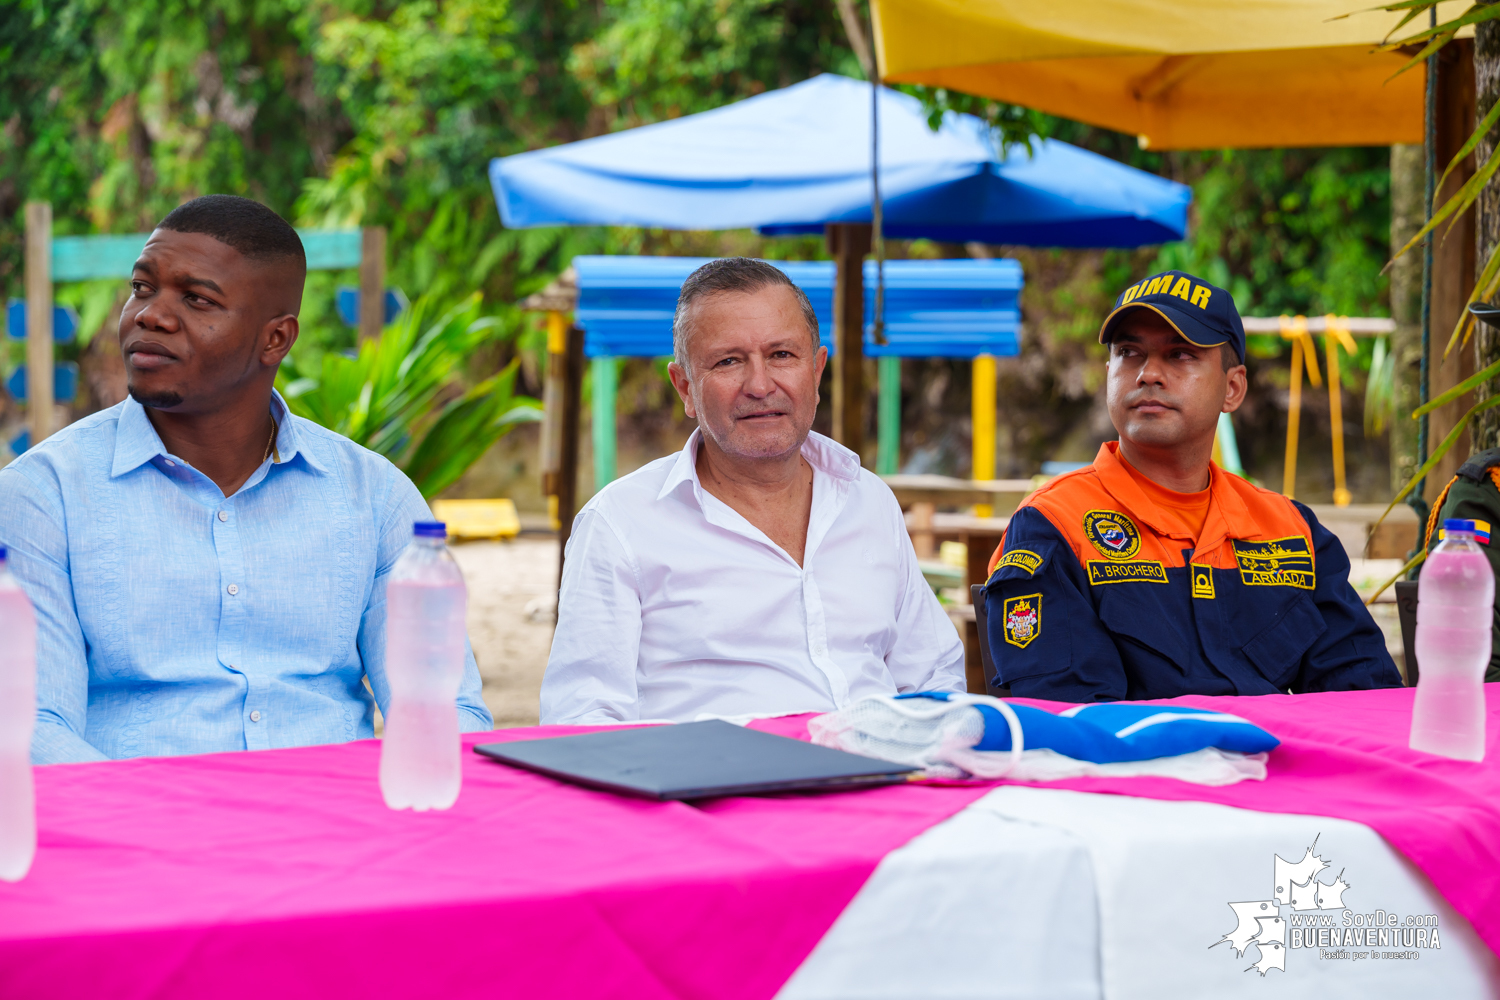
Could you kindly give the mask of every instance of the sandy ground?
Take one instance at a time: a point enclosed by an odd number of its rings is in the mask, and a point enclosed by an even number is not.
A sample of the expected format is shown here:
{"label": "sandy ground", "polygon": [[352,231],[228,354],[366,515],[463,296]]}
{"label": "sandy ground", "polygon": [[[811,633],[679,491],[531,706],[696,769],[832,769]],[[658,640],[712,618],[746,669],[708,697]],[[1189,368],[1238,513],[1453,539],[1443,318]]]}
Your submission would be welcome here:
{"label": "sandy ground", "polygon": [[[464,572],[469,591],[468,628],[483,681],[483,694],[499,728],[537,724],[539,691],[552,639],[558,546],[556,538],[544,535],[523,535],[510,542],[474,542],[455,545],[452,549]],[[1351,581],[1364,597],[1400,568],[1400,560],[1353,560]],[[1403,659],[1400,633],[1394,605],[1377,605],[1372,610],[1387,639],[1388,647],[1399,667]]]}
{"label": "sandy ground", "polygon": [[558,559],[558,543],[556,537],[524,534],[510,542],[470,542],[452,546],[468,586],[468,630],[483,681],[483,695],[498,728],[537,725],[539,692],[553,633],[553,607]]}

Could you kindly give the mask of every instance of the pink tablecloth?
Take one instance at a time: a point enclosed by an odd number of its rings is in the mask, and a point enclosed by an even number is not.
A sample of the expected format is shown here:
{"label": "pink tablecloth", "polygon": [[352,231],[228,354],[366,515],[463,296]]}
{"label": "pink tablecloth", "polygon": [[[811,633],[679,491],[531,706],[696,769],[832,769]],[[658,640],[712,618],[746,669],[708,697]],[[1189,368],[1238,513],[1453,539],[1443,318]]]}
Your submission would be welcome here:
{"label": "pink tablecloth", "polygon": [[[488,998],[700,998],[760,1000],[771,997],[831,925],[885,854],[983,794],[984,788],[891,787],[834,795],[722,800],[707,808],[633,800],[562,784],[465,753],[464,790],[454,810],[433,814],[394,813],[384,808],[376,785],[378,742],[338,746],[38,768],[40,838],[38,860],[23,883],[0,885],[0,999],[75,1000],[396,997],[402,1000]],[[466,736],[468,743],[568,732],[554,727]]]}
{"label": "pink tablecloth", "polygon": [[[957,787],[905,786],[834,795],[721,800],[701,807],[643,802],[576,788],[468,755],[463,796],[448,814],[390,813],[375,786],[378,744],[368,741],[343,746],[39,768],[40,855],[29,878],[15,886],[0,884],[0,998],[319,998],[394,996],[416,998],[770,998],[814,946],[885,854],[987,792],[989,783]],[[1213,789],[1162,779],[1073,780],[1049,786],[1344,818],[1368,824],[1419,866],[1493,949],[1500,946],[1500,688],[1489,686],[1490,759],[1476,766],[1406,750],[1411,691],[1179,700],[1249,717],[1282,737],[1267,780]],[[758,723],[756,727],[805,737],[805,716]],[[486,733],[466,741],[526,738],[567,729]]]}

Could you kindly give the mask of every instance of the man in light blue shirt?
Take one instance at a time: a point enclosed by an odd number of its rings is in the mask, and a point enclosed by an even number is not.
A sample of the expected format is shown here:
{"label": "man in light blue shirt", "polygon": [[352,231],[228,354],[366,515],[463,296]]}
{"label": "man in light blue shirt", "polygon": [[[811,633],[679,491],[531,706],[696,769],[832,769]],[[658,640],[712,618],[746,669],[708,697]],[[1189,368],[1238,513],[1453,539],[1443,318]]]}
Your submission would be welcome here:
{"label": "man in light blue shirt", "polygon": [[[428,508],[409,479],[384,458],[289,412],[273,387],[277,367],[296,339],[306,257],[295,231],[271,210],[247,199],[208,195],[173,210],[151,236],[136,267],[118,329],[132,398],[63,429],[0,471],[0,542],[38,614],[38,716],[32,759],[45,763],[309,745],[372,737],[374,705],[389,706],[384,652],[385,580]],[[471,651],[456,707],[465,732],[492,728]]]}

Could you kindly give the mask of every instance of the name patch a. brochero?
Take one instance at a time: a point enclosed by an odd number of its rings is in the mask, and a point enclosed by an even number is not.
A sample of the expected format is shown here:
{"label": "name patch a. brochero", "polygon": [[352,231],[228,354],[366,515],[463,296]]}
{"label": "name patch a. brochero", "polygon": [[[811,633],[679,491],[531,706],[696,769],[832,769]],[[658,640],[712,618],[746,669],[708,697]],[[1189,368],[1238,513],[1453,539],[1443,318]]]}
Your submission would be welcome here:
{"label": "name patch a. brochero", "polygon": [[1007,599],[1004,603],[1004,633],[1008,644],[1023,648],[1039,636],[1042,598],[1040,593]]}
{"label": "name patch a. brochero", "polygon": [[1309,590],[1315,589],[1314,556],[1305,536],[1295,535],[1286,538],[1264,541],[1236,540],[1232,542],[1243,584],[1250,586],[1288,586]]}
{"label": "name patch a. brochero", "polygon": [[1128,516],[1120,512],[1109,510],[1090,510],[1083,515],[1083,527],[1085,535],[1100,553],[1112,560],[1126,560],[1136,555],[1142,545],[1139,531]]}
{"label": "name patch a. brochero", "polygon": [[1033,576],[1045,560],[1038,554],[1029,550],[1018,548],[1004,554],[998,563],[996,569],[1012,566],[1022,569]]}
{"label": "name patch a. brochero", "polygon": [[1165,584],[1169,582],[1162,562],[1141,560],[1126,562],[1106,562],[1092,559],[1087,564],[1089,579],[1091,585],[1130,582],[1149,582]]}

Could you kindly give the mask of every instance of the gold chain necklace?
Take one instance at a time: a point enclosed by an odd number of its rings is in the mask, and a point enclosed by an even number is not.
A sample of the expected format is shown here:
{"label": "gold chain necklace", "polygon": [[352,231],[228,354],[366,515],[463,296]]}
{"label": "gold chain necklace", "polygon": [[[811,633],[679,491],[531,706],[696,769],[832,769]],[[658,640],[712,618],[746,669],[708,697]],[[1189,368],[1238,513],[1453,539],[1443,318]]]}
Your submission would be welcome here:
{"label": "gold chain necklace", "polygon": [[262,464],[271,456],[277,436],[277,432],[278,428],[276,422],[273,417],[273,427],[263,455]]}

